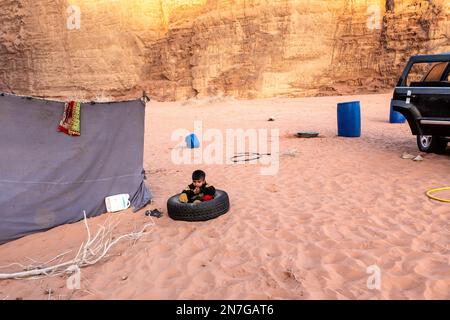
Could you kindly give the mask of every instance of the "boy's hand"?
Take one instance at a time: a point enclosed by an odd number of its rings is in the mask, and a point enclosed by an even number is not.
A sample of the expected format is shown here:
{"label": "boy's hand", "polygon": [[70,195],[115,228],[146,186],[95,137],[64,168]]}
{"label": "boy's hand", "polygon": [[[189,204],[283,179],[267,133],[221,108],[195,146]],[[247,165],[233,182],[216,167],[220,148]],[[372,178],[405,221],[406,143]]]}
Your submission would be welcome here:
{"label": "boy's hand", "polygon": [[188,198],[186,194],[184,193],[180,195],[179,198],[180,202],[185,203],[189,202],[188,201]]}
{"label": "boy's hand", "polygon": [[200,188],[198,187],[197,187],[194,189],[194,193],[197,194],[201,193],[200,192]]}

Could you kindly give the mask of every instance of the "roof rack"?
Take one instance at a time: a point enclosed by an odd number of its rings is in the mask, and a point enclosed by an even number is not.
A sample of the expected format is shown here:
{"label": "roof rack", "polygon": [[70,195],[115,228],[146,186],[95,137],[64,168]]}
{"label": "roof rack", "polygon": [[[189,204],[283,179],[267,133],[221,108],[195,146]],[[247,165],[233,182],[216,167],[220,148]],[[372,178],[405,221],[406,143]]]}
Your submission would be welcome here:
{"label": "roof rack", "polygon": [[427,55],[416,55],[411,57],[410,60],[410,61],[414,63],[421,62],[437,62],[450,61],[450,52],[446,52],[448,53],[431,54]]}

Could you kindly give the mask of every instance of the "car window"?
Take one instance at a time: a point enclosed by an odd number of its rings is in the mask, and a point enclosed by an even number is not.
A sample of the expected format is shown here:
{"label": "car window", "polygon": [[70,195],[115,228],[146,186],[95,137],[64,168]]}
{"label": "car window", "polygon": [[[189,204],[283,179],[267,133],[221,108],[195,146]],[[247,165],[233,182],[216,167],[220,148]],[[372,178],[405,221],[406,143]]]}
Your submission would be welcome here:
{"label": "car window", "polygon": [[406,79],[406,86],[420,86],[425,82],[433,82],[440,81],[449,63],[450,62],[439,62],[435,63],[414,63]]}
{"label": "car window", "polygon": [[442,62],[435,64],[431,69],[427,75],[424,79],[423,82],[432,82],[441,81],[443,74],[445,71],[448,65],[448,62]]}
{"label": "car window", "polygon": [[406,85],[409,86],[419,83],[425,78],[433,66],[433,64],[431,63],[417,63],[413,64],[410,71],[407,76],[406,81]]}

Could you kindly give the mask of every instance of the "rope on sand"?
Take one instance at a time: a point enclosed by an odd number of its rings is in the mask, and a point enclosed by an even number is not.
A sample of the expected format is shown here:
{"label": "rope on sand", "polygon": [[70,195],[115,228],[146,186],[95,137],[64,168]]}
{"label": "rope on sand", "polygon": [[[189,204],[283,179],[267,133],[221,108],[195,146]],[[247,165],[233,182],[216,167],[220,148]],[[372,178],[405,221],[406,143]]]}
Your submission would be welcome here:
{"label": "rope on sand", "polygon": [[261,159],[262,156],[271,156],[271,153],[263,154],[251,152],[246,152],[244,153],[238,153],[234,156],[231,159],[231,161],[235,163],[244,162],[248,162],[255,161]]}
{"label": "rope on sand", "polygon": [[446,191],[446,190],[450,190],[450,187],[443,187],[441,188],[435,188],[430,190],[426,192],[426,194],[430,199],[435,200],[440,202],[449,203],[450,203],[450,199],[445,199],[437,197],[433,195],[435,192]]}

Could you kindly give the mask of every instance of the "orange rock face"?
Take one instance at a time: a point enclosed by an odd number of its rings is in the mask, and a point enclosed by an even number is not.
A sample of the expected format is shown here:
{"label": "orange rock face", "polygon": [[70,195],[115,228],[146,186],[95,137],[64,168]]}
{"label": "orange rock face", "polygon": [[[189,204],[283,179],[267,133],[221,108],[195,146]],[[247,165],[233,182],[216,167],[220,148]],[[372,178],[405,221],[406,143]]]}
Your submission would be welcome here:
{"label": "orange rock face", "polygon": [[418,53],[434,53],[450,51],[450,2],[446,0],[288,0],[281,1],[245,0],[76,0],[66,1],[0,0],[0,91],[44,97],[106,100],[136,97],[144,90],[159,100],[172,100],[219,95],[228,95],[240,98],[288,97],[343,94],[386,91],[394,85],[409,56]]}

